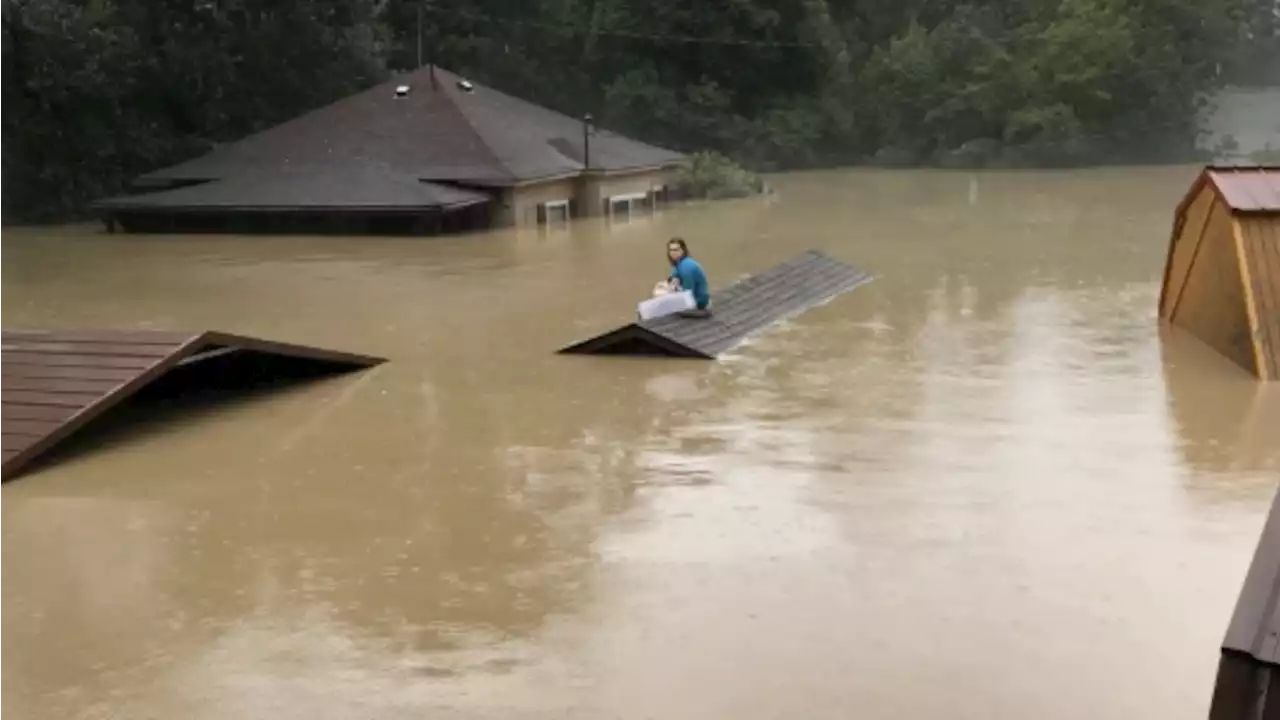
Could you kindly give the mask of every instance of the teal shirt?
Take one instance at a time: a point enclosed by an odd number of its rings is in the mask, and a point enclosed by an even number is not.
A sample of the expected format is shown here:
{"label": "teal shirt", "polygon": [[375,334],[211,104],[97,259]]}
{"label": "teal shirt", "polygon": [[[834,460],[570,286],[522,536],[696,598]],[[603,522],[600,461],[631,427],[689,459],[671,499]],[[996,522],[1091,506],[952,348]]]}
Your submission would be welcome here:
{"label": "teal shirt", "polygon": [[686,256],[679,261],[672,269],[670,277],[679,278],[681,289],[692,291],[697,308],[704,309],[708,307],[710,299],[707,277],[699,264],[691,258]]}

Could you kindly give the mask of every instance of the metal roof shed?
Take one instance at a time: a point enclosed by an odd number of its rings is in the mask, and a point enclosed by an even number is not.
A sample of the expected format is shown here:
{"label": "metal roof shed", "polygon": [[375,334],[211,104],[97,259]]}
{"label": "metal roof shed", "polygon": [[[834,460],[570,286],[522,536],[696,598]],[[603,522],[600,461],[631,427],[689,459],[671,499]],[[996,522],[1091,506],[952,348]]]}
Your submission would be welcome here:
{"label": "metal roof shed", "polygon": [[1168,252],[1158,312],[1162,319],[1189,332],[1263,381],[1280,378],[1280,167],[1236,167],[1207,167],[1198,177],[1178,207]]}

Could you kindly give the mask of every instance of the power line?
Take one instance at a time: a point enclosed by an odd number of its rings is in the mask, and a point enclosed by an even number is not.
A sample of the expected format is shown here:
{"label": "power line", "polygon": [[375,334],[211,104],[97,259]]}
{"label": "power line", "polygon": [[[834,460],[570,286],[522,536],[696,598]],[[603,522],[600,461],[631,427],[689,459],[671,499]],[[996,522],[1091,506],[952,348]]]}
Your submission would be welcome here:
{"label": "power line", "polygon": [[[603,30],[592,33],[600,37],[613,37],[644,40],[676,44],[700,44],[729,46],[789,48],[820,48],[817,44],[794,41],[749,40],[733,38],[702,37],[682,35],[669,35],[637,32],[622,30]],[[585,34],[582,30],[559,24],[508,18],[501,19],[474,11],[437,7],[431,3],[425,3],[425,9],[430,13],[449,15],[487,24],[526,27],[568,35]]]}

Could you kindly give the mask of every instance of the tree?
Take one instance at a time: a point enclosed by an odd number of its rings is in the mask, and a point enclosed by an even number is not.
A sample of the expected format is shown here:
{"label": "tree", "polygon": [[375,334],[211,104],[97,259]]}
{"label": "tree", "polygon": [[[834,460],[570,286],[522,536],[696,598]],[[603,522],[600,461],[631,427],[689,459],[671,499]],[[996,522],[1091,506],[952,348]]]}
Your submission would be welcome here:
{"label": "tree", "polygon": [[485,83],[575,116],[589,111],[606,127],[679,150],[716,150],[757,169],[832,165],[885,153],[910,162],[1031,162],[1059,164],[1187,156],[1193,149],[1201,102],[1229,80],[1259,81],[1280,64],[1279,0],[1007,0],[645,0],[198,0],[190,4],[123,0],[10,0],[3,5],[4,114],[4,211],[6,220],[73,217],[92,199],[121,191],[129,179],[336,99],[384,78],[389,68],[412,69],[421,56]]}

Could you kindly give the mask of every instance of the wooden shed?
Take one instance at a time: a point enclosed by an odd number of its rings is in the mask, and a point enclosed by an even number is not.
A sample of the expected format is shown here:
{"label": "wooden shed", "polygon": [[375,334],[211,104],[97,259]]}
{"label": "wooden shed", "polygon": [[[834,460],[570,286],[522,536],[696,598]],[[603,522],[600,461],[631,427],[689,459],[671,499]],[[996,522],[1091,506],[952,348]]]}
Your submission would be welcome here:
{"label": "wooden shed", "polygon": [[1186,330],[1263,381],[1280,379],[1280,167],[1208,167],[1200,174],[1177,209],[1166,265],[1159,307],[1160,318]]}

